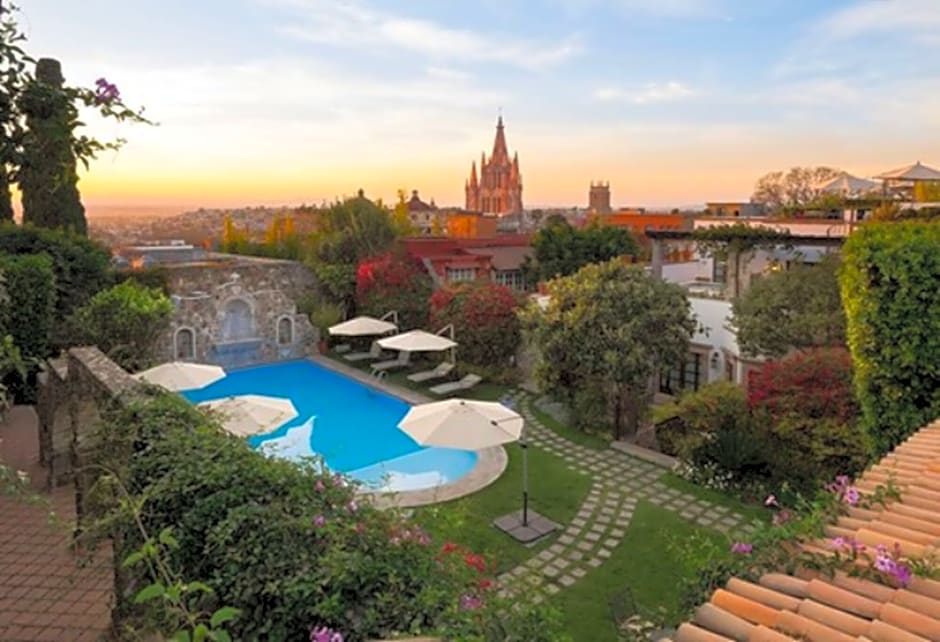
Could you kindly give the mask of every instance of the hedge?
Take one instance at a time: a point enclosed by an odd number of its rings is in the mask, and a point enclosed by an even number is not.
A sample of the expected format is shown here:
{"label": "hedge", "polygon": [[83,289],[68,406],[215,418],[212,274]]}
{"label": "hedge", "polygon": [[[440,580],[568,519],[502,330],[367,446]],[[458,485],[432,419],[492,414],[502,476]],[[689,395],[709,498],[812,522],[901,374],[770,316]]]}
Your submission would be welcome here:
{"label": "hedge", "polygon": [[15,344],[26,358],[40,359],[48,357],[50,352],[50,337],[56,300],[56,283],[52,260],[44,254],[0,257],[0,271],[4,275],[8,301],[0,317],[3,333],[11,335]]}
{"label": "hedge", "polygon": [[848,323],[848,340],[855,368],[854,382],[863,417],[863,427],[870,437],[876,455],[885,453],[919,428],[940,416],[940,253],[940,224],[921,222],[885,222],[864,225],[850,236],[845,245],[840,285]]}

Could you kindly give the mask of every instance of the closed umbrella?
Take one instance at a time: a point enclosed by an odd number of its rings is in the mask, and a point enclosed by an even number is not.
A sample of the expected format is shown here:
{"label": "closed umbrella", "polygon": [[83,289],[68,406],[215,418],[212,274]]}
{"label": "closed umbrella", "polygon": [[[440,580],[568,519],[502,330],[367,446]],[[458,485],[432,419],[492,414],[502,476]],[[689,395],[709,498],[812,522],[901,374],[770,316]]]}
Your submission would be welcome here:
{"label": "closed umbrella", "polygon": [[522,527],[528,526],[527,448],[523,438],[524,418],[501,403],[459,399],[451,399],[413,406],[397,426],[421,445],[475,450],[518,441],[523,450],[523,498]]}
{"label": "closed umbrella", "polygon": [[388,321],[367,316],[359,316],[330,327],[328,332],[333,336],[349,336],[354,337],[365,336],[384,335],[397,330],[397,325]]}
{"label": "closed umbrella", "polygon": [[249,394],[208,401],[199,404],[199,406],[213,410],[222,415],[224,429],[235,436],[243,437],[270,432],[298,416],[298,412],[290,399]]}
{"label": "closed umbrella", "polygon": [[161,386],[166,389],[172,391],[190,390],[204,387],[225,377],[227,373],[220,367],[211,365],[181,362],[169,362],[135,374],[134,379]]}

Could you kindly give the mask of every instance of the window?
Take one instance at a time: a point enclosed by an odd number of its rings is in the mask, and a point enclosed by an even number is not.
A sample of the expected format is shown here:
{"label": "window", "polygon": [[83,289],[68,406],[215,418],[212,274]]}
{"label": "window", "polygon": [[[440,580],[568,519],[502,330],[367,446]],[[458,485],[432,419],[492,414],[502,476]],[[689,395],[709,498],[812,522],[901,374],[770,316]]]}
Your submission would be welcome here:
{"label": "window", "polygon": [[294,327],[293,320],[287,316],[283,316],[278,320],[277,327],[277,345],[288,345],[293,343],[293,333]]}
{"label": "window", "polygon": [[691,352],[684,363],[676,366],[667,371],[660,374],[660,392],[667,394],[674,395],[687,390],[697,390],[701,380],[701,368],[702,354]]}
{"label": "window", "polygon": [[181,361],[189,360],[195,358],[195,342],[194,331],[189,328],[181,328],[176,331],[174,338],[174,349],[175,359]]}
{"label": "window", "polygon": [[713,282],[718,283],[726,283],[727,277],[727,260],[721,260],[715,259],[713,265]]}
{"label": "window", "polygon": [[447,268],[446,273],[447,281],[451,283],[466,282],[471,282],[476,280],[476,270],[473,268]]}
{"label": "window", "polygon": [[509,287],[515,290],[525,290],[525,283],[521,270],[501,270],[495,272],[495,281],[497,284]]}

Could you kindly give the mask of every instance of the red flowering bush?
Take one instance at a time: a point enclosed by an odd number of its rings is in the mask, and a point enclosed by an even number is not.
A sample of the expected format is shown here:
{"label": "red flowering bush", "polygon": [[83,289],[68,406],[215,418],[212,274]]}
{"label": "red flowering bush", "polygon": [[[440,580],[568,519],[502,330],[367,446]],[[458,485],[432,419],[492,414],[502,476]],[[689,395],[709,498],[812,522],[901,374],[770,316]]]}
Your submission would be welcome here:
{"label": "red flowering bush", "polygon": [[796,353],[781,360],[768,362],[750,382],[748,392],[748,402],[753,409],[765,409],[774,419],[793,413],[806,418],[829,418],[844,422],[853,422],[858,414],[858,407],[854,397],[851,359],[848,351],[842,348],[817,348]]}
{"label": "red flowering bush", "polygon": [[515,312],[520,302],[515,292],[508,287],[486,283],[461,285],[455,288],[442,288],[434,292],[430,299],[431,318],[435,327],[453,323],[461,359],[475,365],[486,366],[504,365],[510,356],[515,354],[521,340],[520,324]]}
{"label": "red flowering bush", "polygon": [[404,252],[394,251],[360,262],[356,274],[356,298],[358,313],[379,317],[392,310],[398,311],[400,329],[405,330],[425,327],[428,320],[428,300],[432,287],[431,278],[420,261]]}

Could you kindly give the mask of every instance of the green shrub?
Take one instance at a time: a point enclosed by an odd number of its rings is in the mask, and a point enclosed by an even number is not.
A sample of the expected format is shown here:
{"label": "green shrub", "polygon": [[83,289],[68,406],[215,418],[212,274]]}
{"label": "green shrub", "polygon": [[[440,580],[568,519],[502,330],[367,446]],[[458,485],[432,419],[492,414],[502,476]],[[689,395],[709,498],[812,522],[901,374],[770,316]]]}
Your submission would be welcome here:
{"label": "green shrub", "polygon": [[68,321],[68,334],[73,344],[95,345],[126,370],[133,372],[152,366],[157,339],[167,329],[173,310],[173,304],[161,290],[144,287],[131,279],[94,295],[90,301],[75,311]]}
{"label": "green shrub", "polygon": [[42,359],[50,356],[50,335],[53,327],[56,303],[56,282],[52,261],[46,254],[0,257],[0,269],[5,277],[8,302],[4,307],[0,322],[5,334],[10,334],[25,358]]}
{"label": "green shrub", "polygon": [[[243,440],[225,434],[214,419],[205,416],[175,395],[153,392],[153,396],[110,411],[103,425],[97,464],[110,472],[99,479],[93,494],[97,534],[114,537],[118,559],[142,545],[137,519],[145,532],[156,533],[171,525],[178,545],[169,552],[168,563],[181,574],[184,582],[205,582],[212,590],[211,603],[200,605],[208,612],[223,605],[240,609],[240,616],[226,625],[234,640],[307,640],[312,626],[324,626],[343,632],[347,641],[367,640],[402,634],[437,633],[455,630],[472,640],[554,640],[558,630],[546,613],[523,604],[518,613],[486,588],[487,561],[452,544],[441,548],[433,544],[419,527],[406,521],[394,510],[379,511],[360,499],[342,477],[255,453]],[[129,591],[118,595],[119,609],[127,616],[142,616]],[[138,587],[147,581],[141,569],[130,566],[127,586]],[[481,610],[460,608],[463,600],[482,598]],[[542,637],[524,638],[524,633],[541,625]],[[501,637],[483,635],[496,627]]]}
{"label": "green shrub", "polygon": [[721,427],[728,429],[746,429],[751,421],[746,393],[739,385],[724,381],[711,383],[701,386],[697,391],[686,394],[678,402],[678,415],[693,432],[711,432]]}
{"label": "green shrub", "polygon": [[0,255],[28,255],[45,254],[50,257],[55,276],[56,296],[55,320],[61,320],[67,317],[73,310],[87,301],[97,292],[114,283],[114,273],[110,264],[110,253],[105,247],[80,235],[62,231],[5,223],[0,226]]}
{"label": "green shrub", "polygon": [[940,299],[937,295],[940,278],[940,224],[921,222],[866,224],[851,235],[845,243],[840,284],[848,321],[848,340],[855,368],[855,389],[862,412],[862,424],[877,455],[888,451],[917,429],[940,416]]}

